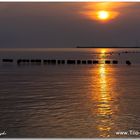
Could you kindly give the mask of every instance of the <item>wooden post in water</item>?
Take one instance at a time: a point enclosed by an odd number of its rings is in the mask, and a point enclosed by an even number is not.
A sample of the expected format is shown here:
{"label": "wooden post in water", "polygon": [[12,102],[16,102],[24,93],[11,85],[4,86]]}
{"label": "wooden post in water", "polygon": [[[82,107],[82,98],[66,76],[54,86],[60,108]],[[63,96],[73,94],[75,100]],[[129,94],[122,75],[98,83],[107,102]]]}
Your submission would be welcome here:
{"label": "wooden post in water", "polygon": [[87,60],[87,64],[92,64],[92,60]]}
{"label": "wooden post in water", "polygon": [[56,60],[50,60],[50,64],[54,64],[52,65],[56,64]]}
{"label": "wooden post in water", "polygon": [[74,60],[67,60],[67,64],[76,64],[76,61]]}
{"label": "wooden post in water", "polygon": [[17,62],[18,65],[20,65],[21,61],[21,59],[18,59]]}
{"label": "wooden post in water", "polygon": [[87,63],[86,60],[82,60],[82,64],[86,64]]}
{"label": "wooden post in water", "polygon": [[93,60],[93,64],[98,64],[100,62],[97,60]]}
{"label": "wooden post in water", "polygon": [[65,60],[61,60],[61,64],[65,64]]}
{"label": "wooden post in water", "polygon": [[81,64],[81,60],[77,60],[77,64]]}
{"label": "wooden post in water", "polygon": [[41,60],[39,59],[32,59],[30,60],[31,64],[39,64],[40,65],[41,64]]}
{"label": "wooden post in water", "polygon": [[65,60],[57,60],[57,64],[65,64]]}
{"label": "wooden post in water", "polygon": [[45,64],[48,64],[50,62],[47,60],[43,60],[44,65]]}
{"label": "wooden post in water", "polygon": [[2,62],[6,62],[11,63],[13,62],[13,59],[2,59]]}
{"label": "wooden post in water", "polygon": [[105,64],[110,64],[110,60],[105,60]]}
{"label": "wooden post in water", "polygon": [[18,65],[23,64],[29,64],[30,60],[28,59],[18,59],[17,62]]}
{"label": "wooden post in water", "polygon": [[126,62],[127,65],[131,65],[131,63],[128,59]]}
{"label": "wooden post in water", "polygon": [[113,64],[118,64],[118,61],[117,60],[113,60],[112,63]]}
{"label": "wooden post in water", "polygon": [[57,64],[61,64],[61,60],[57,60]]}

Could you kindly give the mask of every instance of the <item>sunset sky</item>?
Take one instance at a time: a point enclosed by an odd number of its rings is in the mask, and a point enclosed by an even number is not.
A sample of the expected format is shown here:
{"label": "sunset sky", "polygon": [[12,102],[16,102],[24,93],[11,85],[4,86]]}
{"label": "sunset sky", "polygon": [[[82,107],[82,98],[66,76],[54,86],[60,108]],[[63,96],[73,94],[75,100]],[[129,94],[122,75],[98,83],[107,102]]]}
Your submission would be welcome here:
{"label": "sunset sky", "polygon": [[129,46],[140,46],[140,2],[134,3],[121,3],[117,2],[111,3],[112,2],[100,3],[91,3],[85,2],[83,3],[73,2],[65,3],[67,2],[51,3],[48,2],[44,3],[0,3],[0,48],[6,48],[10,47],[15,48],[24,48],[36,47],[40,48],[49,47],[66,47],[87,46]]}

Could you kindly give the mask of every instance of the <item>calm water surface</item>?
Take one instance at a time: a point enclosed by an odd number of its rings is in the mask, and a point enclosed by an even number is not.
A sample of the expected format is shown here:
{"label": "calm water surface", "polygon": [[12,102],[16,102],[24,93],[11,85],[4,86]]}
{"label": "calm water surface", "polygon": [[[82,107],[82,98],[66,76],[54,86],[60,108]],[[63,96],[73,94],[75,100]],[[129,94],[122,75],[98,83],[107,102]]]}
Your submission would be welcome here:
{"label": "calm water surface", "polygon": [[[0,57],[17,59],[15,58],[52,58],[81,59],[79,58],[88,59],[97,58],[102,60],[105,59],[111,59],[120,60],[118,65],[97,64],[99,65],[23,65],[19,66],[12,64],[3,64],[1,61],[0,68],[0,132],[4,131],[8,134],[0,137],[41,137],[52,138],[56,137],[63,138],[80,138],[113,137],[117,138],[122,137],[140,137],[140,135],[116,135],[116,132],[123,131],[135,130],[140,132],[140,80],[140,53],[122,53],[118,56],[118,52],[125,51],[120,49],[110,50],[102,50],[104,49],[96,50],[90,49],[82,50],[84,49],[74,50],[63,50],[47,50],[43,51],[37,50],[27,50],[29,51],[21,50],[10,51],[4,50],[0,51]],[[124,64],[125,60],[129,60],[134,63],[130,66]],[[117,52],[112,55],[106,54],[104,53],[109,51]],[[132,51],[139,51],[137,48]]]}

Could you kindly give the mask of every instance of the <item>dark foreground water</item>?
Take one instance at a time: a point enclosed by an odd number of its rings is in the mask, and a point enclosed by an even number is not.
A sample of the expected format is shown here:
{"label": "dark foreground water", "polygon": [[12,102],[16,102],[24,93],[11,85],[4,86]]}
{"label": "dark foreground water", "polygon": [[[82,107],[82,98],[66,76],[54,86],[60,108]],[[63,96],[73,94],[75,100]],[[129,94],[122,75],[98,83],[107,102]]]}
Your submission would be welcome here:
{"label": "dark foreground water", "polygon": [[[110,55],[104,53],[111,51],[102,49],[96,51],[92,49],[80,50],[73,50],[39,51],[2,51],[0,52],[1,58],[13,58],[15,59],[20,57],[25,58],[32,58],[36,57],[41,58],[77,58],[84,58],[116,59],[123,63],[116,65],[99,64],[97,65],[22,65],[18,66],[15,64],[3,64],[1,61],[0,68],[0,133],[6,132],[6,134],[0,136],[1,137],[27,137],[64,138],[80,138],[113,137],[117,138],[122,137],[140,137],[140,62],[140,54],[135,52],[131,53],[121,53],[120,55],[116,54],[125,50],[110,50],[118,53]],[[122,62],[129,59],[132,63],[133,62],[131,66],[128,66]],[[139,51],[137,48],[132,51]],[[101,52],[96,54],[95,52]]]}

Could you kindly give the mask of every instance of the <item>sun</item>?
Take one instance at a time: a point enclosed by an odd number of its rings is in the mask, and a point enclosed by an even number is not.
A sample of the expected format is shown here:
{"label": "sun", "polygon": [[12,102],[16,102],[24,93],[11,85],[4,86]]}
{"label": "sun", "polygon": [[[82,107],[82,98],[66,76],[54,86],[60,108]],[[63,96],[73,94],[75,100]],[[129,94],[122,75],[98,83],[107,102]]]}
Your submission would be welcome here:
{"label": "sun", "polygon": [[97,15],[98,19],[102,20],[106,20],[109,19],[110,15],[109,12],[105,11],[101,11],[97,12]]}

